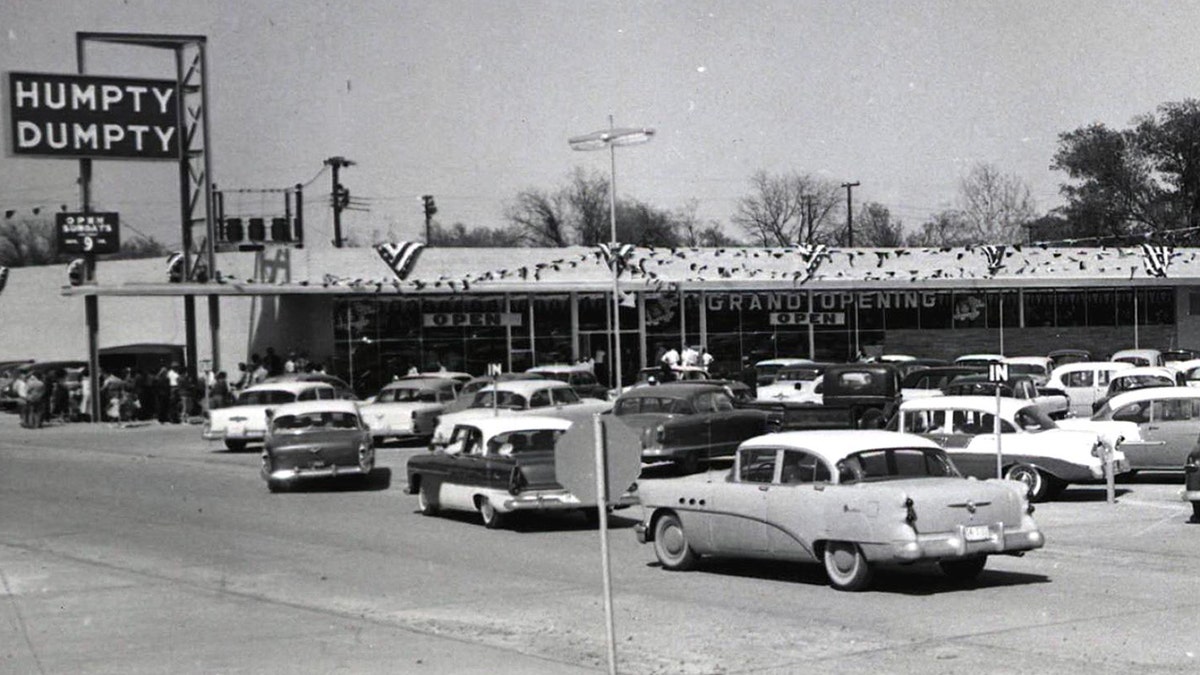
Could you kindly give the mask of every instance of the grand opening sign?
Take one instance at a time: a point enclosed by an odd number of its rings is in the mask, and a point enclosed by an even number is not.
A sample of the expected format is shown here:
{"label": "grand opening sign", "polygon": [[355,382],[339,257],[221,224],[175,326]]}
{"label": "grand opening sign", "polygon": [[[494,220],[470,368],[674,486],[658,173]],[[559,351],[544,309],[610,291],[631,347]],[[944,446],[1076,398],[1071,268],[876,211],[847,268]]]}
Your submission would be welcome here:
{"label": "grand opening sign", "polygon": [[8,74],[9,84],[10,153],[17,155],[94,158],[180,159],[178,89],[175,81],[135,79],[116,77],[13,72]]}

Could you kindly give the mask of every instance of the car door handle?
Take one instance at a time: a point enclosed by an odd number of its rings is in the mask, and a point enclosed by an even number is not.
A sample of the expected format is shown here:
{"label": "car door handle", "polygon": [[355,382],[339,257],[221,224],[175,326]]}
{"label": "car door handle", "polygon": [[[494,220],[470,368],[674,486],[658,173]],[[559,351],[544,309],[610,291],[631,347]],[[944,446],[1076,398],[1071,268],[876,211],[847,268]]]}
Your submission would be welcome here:
{"label": "car door handle", "polygon": [[769,490],[769,486],[765,485],[761,485],[757,488],[761,491],[765,492]]}

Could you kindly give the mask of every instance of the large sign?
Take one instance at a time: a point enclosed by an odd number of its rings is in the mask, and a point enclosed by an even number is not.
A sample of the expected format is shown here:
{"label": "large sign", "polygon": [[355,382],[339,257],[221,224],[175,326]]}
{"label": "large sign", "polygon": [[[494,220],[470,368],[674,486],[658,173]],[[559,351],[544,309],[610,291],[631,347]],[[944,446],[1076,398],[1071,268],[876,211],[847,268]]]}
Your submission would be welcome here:
{"label": "large sign", "polygon": [[710,293],[705,295],[707,310],[712,311],[817,311],[824,312],[848,310],[856,306],[859,310],[880,309],[907,309],[930,308],[936,306],[937,293],[924,291],[879,291],[861,292],[844,291],[840,292],[815,292],[811,294],[812,307],[808,306],[810,295],[805,292]]}
{"label": "large sign", "polygon": [[66,213],[60,212],[55,214],[57,249],[60,254],[102,254],[117,253],[120,247],[119,234],[119,216],[116,212],[94,213]]}
{"label": "large sign", "polygon": [[428,327],[504,326],[522,326],[522,315],[518,313],[490,312],[456,312],[454,313],[423,313],[423,326]]}
{"label": "large sign", "polygon": [[177,83],[170,80],[150,80],[114,77],[11,72],[9,78],[10,152],[15,155],[35,155],[57,157],[102,158],[180,159],[179,103]]}

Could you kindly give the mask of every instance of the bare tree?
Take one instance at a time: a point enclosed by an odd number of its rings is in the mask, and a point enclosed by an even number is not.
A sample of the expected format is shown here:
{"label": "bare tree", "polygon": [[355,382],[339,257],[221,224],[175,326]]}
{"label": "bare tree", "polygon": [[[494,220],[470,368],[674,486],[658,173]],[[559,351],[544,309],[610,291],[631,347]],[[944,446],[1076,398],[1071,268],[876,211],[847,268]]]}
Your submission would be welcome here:
{"label": "bare tree", "polygon": [[564,198],[570,206],[576,231],[581,244],[591,245],[609,241],[611,237],[611,222],[608,179],[596,172],[587,173],[581,168],[577,167],[571,175],[569,184],[563,190]]}
{"label": "bare tree", "polygon": [[919,231],[909,236],[906,241],[907,246],[941,247],[950,246],[964,246],[984,243],[977,236],[961,212],[953,209],[948,209],[933,215],[925,222],[921,226]]}
{"label": "bare tree", "polygon": [[860,246],[875,247],[899,247],[903,245],[903,229],[901,221],[892,221],[889,209],[883,205],[875,202],[866,202],[857,213],[854,220],[855,240]]}
{"label": "bare tree", "polygon": [[1015,243],[1022,239],[1021,226],[1036,217],[1035,206],[1028,183],[1015,175],[1002,173],[996,166],[986,163],[977,163],[959,183],[960,215],[979,243],[990,244]]}
{"label": "bare tree", "polygon": [[516,202],[507,208],[505,216],[508,221],[517,228],[532,246],[561,247],[569,245],[571,241],[569,204],[561,190],[555,193],[549,193],[534,189],[529,189],[519,193],[516,198]]}
{"label": "bare tree", "polygon": [[732,221],[746,231],[754,243],[765,246],[789,246],[801,242],[814,242],[828,239],[835,235],[831,232],[835,227],[832,216],[838,212],[840,202],[837,185],[825,179],[795,172],[778,175],[758,171],[750,178],[752,193],[739,199]]}
{"label": "bare tree", "polygon": [[450,227],[444,228],[436,223],[431,226],[431,245],[442,247],[496,247],[501,248],[522,246],[523,242],[522,233],[512,228],[497,228],[493,229],[482,227],[468,229],[463,223],[456,223]]}

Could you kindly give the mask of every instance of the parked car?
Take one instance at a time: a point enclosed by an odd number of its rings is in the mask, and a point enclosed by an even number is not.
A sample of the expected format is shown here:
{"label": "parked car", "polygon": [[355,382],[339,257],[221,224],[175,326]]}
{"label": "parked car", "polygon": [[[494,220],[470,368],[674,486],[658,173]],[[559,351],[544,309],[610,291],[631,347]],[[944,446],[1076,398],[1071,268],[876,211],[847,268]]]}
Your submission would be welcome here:
{"label": "parked car", "polygon": [[550,379],[554,379],[570,384],[581,397],[608,400],[609,396],[608,388],[599,382],[591,370],[581,365],[567,365],[548,365],[531,368],[527,370],[527,374],[538,375]]}
{"label": "parked car", "polygon": [[385,385],[369,402],[360,405],[361,415],[370,429],[375,443],[390,438],[413,439],[427,439],[432,437],[439,418],[447,404],[454,400],[460,384],[457,380],[445,378],[405,378]]}
{"label": "parked car", "polygon": [[457,423],[470,419],[493,416],[520,414],[552,414],[555,410],[567,408],[600,412],[611,409],[611,403],[589,399],[587,403],[582,400],[571,385],[557,380],[545,379],[530,380],[514,380],[488,385],[477,391],[468,408],[452,413],[444,413],[440,417],[431,442],[446,442]]}
{"label": "parked car", "polygon": [[774,358],[759,361],[755,363],[754,367],[756,375],[756,382],[757,386],[763,386],[771,383],[780,369],[787,366],[813,362],[809,359],[801,358]]}
{"label": "parked car", "polygon": [[1175,369],[1167,367],[1135,367],[1121,371],[1111,376],[1105,395],[1096,401],[1093,405],[1093,412],[1098,411],[1107,400],[1120,393],[1146,388],[1163,387],[1186,386],[1187,382],[1185,375],[1181,372]]}
{"label": "parked car", "polygon": [[309,401],[329,401],[338,400],[339,392],[331,385],[324,382],[311,382],[292,381],[286,382],[263,383],[249,387],[239,393],[232,406],[205,411],[205,420],[202,430],[202,437],[207,440],[222,440],[228,449],[236,452],[244,450],[248,443],[262,441],[267,434],[268,424],[267,410],[285,404]]}
{"label": "parked car", "polygon": [[1030,376],[1038,387],[1046,386],[1054,366],[1053,361],[1048,357],[1028,356],[1020,357],[1007,357],[1001,362],[1008,365],[1008,372],[1009,376],[1018,375]]}
{"label": "parked car", "polygon": [[[1137,436],[1136,425],[1105,426],[1102,430],[1062,429],[1034,404],[1001,397],[999,408],[1001,439],[1002,476],[1026,483],[1032,501],[1043,501],[1055,497],[1070,483],[1104,479],[1104,453],[1111,452],[1113,459],[1113,469],[1116,474],[1128,472],[1128,462],[1119,446],[1124,435]],[[963,474],[980,478],[997,477],[997,449],[994,428],[997,406],[994,398],[981,396],[943,396],[901,402],[899,413],[891,425],[895,430],[917,434],[935,442],[947,452]]]}
{"label": "parked car", "polygon": [[953,365],[964,366],[973,366],[985,369],[991,364],[1002,362],[1006,357],[1000,354],[982,353],[973,353],[959,356],[954,361]]}
{"label": "parked car", "polygon": [[1200,353],[1195,350],[1179,348],[1181,349],[1175,349],[1163,351],[1161,355],[1164,365],[1173,366],[1181,362],[1191,361],[1200,359]]}
{"label": "parked car", "polygon": [[1185,465],[1188,454],[1195,446],[1200,425],[1200,389],[1189,387],[1156,387],[1125,392],[1109,399],[1091,419],[1099,421],[1118,421],[1134,423],[1138,426],[1140,439],[1128,439],[1121,446],[1129,461],[1131,470],[1178,470]]}
{"label": "parked car", "polygon": [[316,372],[307,372],[305,373],[290,373],[266,378],[261,384],[268,384],[292,382],[310,382],[325,383],[333,386],[336,392],[336,398],[346,400],[358,400],[351,386],[341,378],[334,375]]}
{"label": "parked car", "polygon": [[758,386],[756,399],[767,401],[821,402],[820,397],[815,394],[816,383],[831,363],[811,363],[790,365],[782,368],[777,372],[772,383]]}
{"label": "parked car", "polygon": [[668,570],[692,569],[701,557],[744,557],[822,563],[833,588],[855,592],[868,587],[875,566],[935,561],[946,575],[958,580],[972,580],[984,569],[989,554],[1017,555],[1043,546],[1044,538],[1033,518],[1023,485],[1007,480],[965,480],[937,444],[913,435],[877,430],[784,432],[750,439],[740,445],[731,471],[676,478],[638,481],[643,518],[634,528],[639,542],[652,544],[658,561]]}
{"label": "parked car", "polygon": [[[524,415],[520,416],[488,417],[461,421],[455,424],[446,443],[433,446],[429,453],[410,457],[406,465],[407,493],[417,495],[420,512],[430,516],[444,510],[479,512],[485,527],[491,529],[502,527],[508,514],[518,511],[581,510],[591,518],[598,514],[597,504],[583,502],[557,482],[555,459],[558,441],[577,421],[556,416]],[[618,502],[617,507],[633,505],[637,499],[627,491]]]}
{"label": "parked car", "polygon": [[1036,405],[1052,419],[1061,419],[1069,415],[1070,401],[1066,394],[1060,390],[1043,391],[1038,386],[1035,379],[1028,375],[1014,375],[1010,374],[1010,378],[1002,382],[990,381],[986,374],[970,374],[957,377],[942,389],[943,396],[986,396],[995,397],[997,388],[999,388],[1001,397],[1031,402]]}
{"label": "parked car", "polygon": [[301,480],[349,475],[368,476],[374,469],[375,455],[370,432],[361,418],[355,402],[346,400],[319,400],[281,405],[270,410],[262,457],[261,474],[271,492],[278,492]]}
{"label": "parked car", "polygon": [[723,386],[712,384],[680,384],[676,383],[633,388],[621,395],[614,404],[612,413],[641,433],[643,462],[672,461],[684,474],[698,471],[700,462],[731,455],[739,443],[751,437],[766,433],[769,429],[769,416],[764,411],[736,407],[729,392]]}
{"label": "parked car", "polygon": [[970,375],[986,372],[984,368],[977,366],[940,366],[912,372],[904,376],[901,382],[901,396],[903,400],[907,400],[942,395],[942,389],[955,379],[961,376]]}
{"label": "parked car", "polygon": [[1091,416],[1097,407],[1096,402],[1104,398],[1107,394],[1108,385],[1114,373],[1135,367],[1130,363],[1106,361],[1089,361],[1069,363],[1058,366],[1052,371],[1048,386],[1065,391],[1070,403],[1070,411],[1073,415],[1087,417]]}
{"label": "parked car", "polygon": [[446,404],[444,412],[448,413],[455,412],[468,408],[473,401],[476,393],[485,387],[497,382],[505,382],[521,380],[545,380],[544,376],[531,373],[517,373],[506,372],[491,376],[480,376],[474,377],[462,384],[454,401]]}
{"label": "parked car", "polygon": [[756,400],[750,406],[767,412],[781,430],[880,428],[887,423],[900,399],[900,377],[897,365],[888,363],[857,362],[827,365],[819,381],[814,383],[813,396],[807,400]]}
{"label": "parked car", "polygon": [[1059,349],[1050,351],[1047,356],[1053,363],[1055,368],[1072,363],[1094,361],[1090,351],[1081,349]]}
{"label": "parked car", "polygon": [[456,380],[462,385],[474,378],[470,373],[458,371],[437,370],[433,371],[411,372],[398,379],[408,379],[446,378]]}
{"label": "parked car", "polygon": [[1109,360],[1117,362],[1126,362],[1138,367],[1153,367],[1165,365],[1163,360],[1162,353],[1156,349],[1127,349],[1114,352]]}

